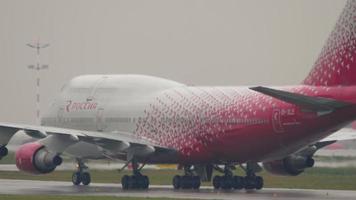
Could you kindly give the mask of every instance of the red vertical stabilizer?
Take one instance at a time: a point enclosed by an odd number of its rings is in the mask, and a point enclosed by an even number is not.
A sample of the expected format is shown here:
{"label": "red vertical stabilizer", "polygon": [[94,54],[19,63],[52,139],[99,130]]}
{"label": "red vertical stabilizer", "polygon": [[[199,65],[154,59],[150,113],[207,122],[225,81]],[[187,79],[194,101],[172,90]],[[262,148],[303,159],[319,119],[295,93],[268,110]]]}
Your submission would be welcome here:
{"label": "red vertical stabilizer", "polygon": [[303,84],[318,86],[343,86],[356,85],[356,0],[348,0],[346,5],[334,29],[329,37],[325,46],[324,47],[308,77],[304,80]]}

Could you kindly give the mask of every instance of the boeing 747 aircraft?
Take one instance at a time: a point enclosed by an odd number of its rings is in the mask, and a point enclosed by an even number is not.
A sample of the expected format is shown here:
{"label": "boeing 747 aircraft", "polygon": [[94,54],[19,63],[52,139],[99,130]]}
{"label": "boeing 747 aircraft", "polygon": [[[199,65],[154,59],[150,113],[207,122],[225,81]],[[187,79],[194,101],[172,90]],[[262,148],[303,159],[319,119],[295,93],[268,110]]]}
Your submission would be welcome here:
{"label": "boeing 747 aircraft", "polygon": [[[16,164],[19,169],[34,174],[51,173],[62,162],[62,154],[69,155],[78,161],[78,170],[73,173],[72,181],[74,185],[87,185],[92,181],[85,161],[92,159],[120,159],[133,166],[133,176],[123,176],[122,180],[123,189],[147,189],[149,185],[149,178],[140,172],[144,164],[177,164],[184,171],[184,175],[172,177],[173,187],[177,189],[199,188],[202,181],[212,181],[215,189],[261,189],[263,185],[263,178],[255,174],[263,170],[259,163],[263,163],[263,168],[274,174],[295,176],[314,165],[313,155],[319,149],[336,141],[356,138],[354,134],[342,134],[330,135],[356,119],[356,0],[349,0],[327,42],[310,73],[300,85],[280,87],[193,87],[173,81],[149,76],[137,75],[87,75],[74,78],[65,85],[42,119],[40,126],[11,123],[0,123],[0,157],[6,156],[8,151],[6,146],[14,134],[20,130],[37,140],[21,145],[16,152]],[[241,166],[246,173],[237,175],[233,174],[234,166]],[[221,176],[211,177],[214,170],[221,172]]]}

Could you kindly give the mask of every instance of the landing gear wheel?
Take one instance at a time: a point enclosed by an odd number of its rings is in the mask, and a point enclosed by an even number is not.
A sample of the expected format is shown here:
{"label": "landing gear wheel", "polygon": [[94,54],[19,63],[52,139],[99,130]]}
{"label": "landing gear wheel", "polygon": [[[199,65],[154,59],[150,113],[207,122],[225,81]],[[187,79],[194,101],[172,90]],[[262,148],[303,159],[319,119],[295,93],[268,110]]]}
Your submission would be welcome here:
{"label": "landing gear wheel", "polygon": [[81,174],[81,181],[83,185],[89,185],[91,181],[91,177],[89,173],[87,172],[85,172]]}
{"label": "landing gear wheel", "polygon": [[192,181],[190,176],[182,176],[181,183],[181,188],[184,189],[188,189],[192,188]]}
{"label": "landing gear wheel", "polygon": [[221,178],[222,180],[221,176],[214,176],[213,181],[214,190],[215,189],[220,189],[221,185]]}
{"label": "landing gear wheel", "polygon": [[195,189],[199,189],[201,184],[201,181],[199,176],[193,176],[193,183],[192,188]]}
{"label": "landing gear wheel", "polygon": [[260,190],[262,189],[264,185],[264,181],[262,177],[258,176],[256,176],[255,179],[255,189]]}
{"label": "landing gear wheel", "polygon": [[259,190],[263,188],[264,182],[263,178],[259,176],[252,176],[250,177],[248,176],[244,178],[245,180],[245,189],[250,190],[256,189]]}
{"label": "landing gear wheel", "polygon": [[233,188],[239,190],[243,189],[245,185],[244,182],[244,178],[240,176],[233,176]]}
{"label": "landing gear wheel", "polygon": [[251,190],[255,189],[255,177],[249,177],[247,176],[244,178],[245,182],[245,189],[247,190]]}
{"label": "landing gear wheel", "polygon": [[179,189],[181,186],[181,176],[177,175],[175,176],[174,177],[172,182],[174,189]]}
{"label": "landing gear wheel", "polygon": [[72,181],[73,185],[80,185],[82,183],[84,185],[89,185],[91,182],[91,178],[90,173],[86,172],[80,173],[82,172],[74,172],[72,176]]}
{"label": "landing gear wheel", "polygon": [[129,189],[129,181],[130,177],[128,175],[124,175],[121,180],[122,188],[125,190]]}
{"label": "landing gear wheel", "polygon": [[229,190],[232,189],[233,185],[233,177],[231,176],[223,176],[221,180],[221,188],[225,190]]}
{"label": "landing gear wheel", "polygon": [[137,184],[136,177],[134,176],[129,176],[128,187],[130,189],[135,189],[139,188],[135,185],[137,185],[136,182]]}
{"label": "landing gear wheel", "polygon": [[226,190],[235,189],[239,189],[237,190],[243,189],[245,184],[244,182],[244,178],[239,176],[215,176],[213,180],[213,183],[214,189],[221,189],[219,188]]}
{"label": "landing gear wheel", "polygon": [[131,176],[126,175],[122,177],[121,182],[123,190],[134,189],[148,189],[149,187],[149,178],[146,176],[139,175],[135,175]]}
{"label": "landing gear wheel", "polygon": [[142,176],[137,176],[135,177],[136,185],[135,187],[138,189],[148,189],[149,184],[149,180],[147,176],[144,176],[140,175]]}
{"label": "landing gear wheel", "polygon": [[200,176],[196,176],[194,170],[195,169],[191,169],[192,165],[185,165],[183,166],[184,172],[184,176],[181,176],[177,175],[173,177],[172,184],[175,190],[176,189],[199,189],[201,185],[201,181]]}
{"label": "landing gear wheel", "polygon": [[201,185],[201,181],[199,176],[191,176],[187,175],[183,176],[175,175],[172,181],[172,186],[173,184],[174,189],[199,189]]}
{"label": "landing gear wheel", "polygon": [[142,176],[142,189],[148,189],[149,187],[149,178],[146,176]]}
{"label": "landing gear wheel", "polygon": [[73,173],[72,177],[72,181],[73,185],[80,185],[82,183],[84,185],[89,185],[91,181],[91,177],[89,171],[88,173],[88,168],[81,159],[77,158],[77,171]]}
{"label": "landing gear wheel", "polygon": [[264,182],[262,177],[254,175],[257,171],[258,173],[260,168],[257,163],[247,163],[247,164],[246,168],[242,166],[241,166],[244,171],[246,172],[246,176],[244,177],[238,176],[234,176],[233,174],[233,170],[236,169],[234,165],[230,164],[225,164],[225,168],[223,169],[218,166],[215,166],[215,169],[220,172],[225,174],[223,175],[225,176],[214,176],[212,183],[214,187],[214,189],[222,189],[227,190],[234,189],[239,190],[243,189],[250,190],[256,189],[259,190],[263,188]]}
{"label": "landing gear wheel", "polygon": [[79,185],[80,184],[82,180],[81,179],[81,173],[79,172],[74,172],[72,176],[72,181],[73,185]]}
{"label": "landing gear wheel", "polygon": [[140,167],[138,162],[134,159],[130,159],[126,164],[124,168],[130,163],[132,164],[133,171],[133,175],[129,176],[130,175],[124,175],[121,180],[122,188],[123,190],[136,189],[148,189],[150,184],[149,179],[147,176],[141,174],[140,172],[142,168],[143,168],[145,164],[141,164],[143,165]]}

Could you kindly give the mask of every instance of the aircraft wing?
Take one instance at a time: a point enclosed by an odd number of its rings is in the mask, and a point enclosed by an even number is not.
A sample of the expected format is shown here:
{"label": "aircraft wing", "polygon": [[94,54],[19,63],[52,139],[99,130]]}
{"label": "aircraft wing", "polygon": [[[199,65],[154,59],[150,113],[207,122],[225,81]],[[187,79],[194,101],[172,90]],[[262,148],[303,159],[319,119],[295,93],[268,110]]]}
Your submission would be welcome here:
{"label": "aircraft wing", "polygon": [[346,127],[348,128],[344,128],[325,138],[311,145],[304,148],[297,152],[298,155],[310,156],[313,155],[319,150],[327,146],[339,141],[354,140],[356,140],[356,130],[351,128],[352,127]]}
{"label": "aircraft wing", "polygon": [[335,142],[338,141],[352,140],[356,140],[356,130],[348,127],[346,128],[344,128],[325,138],[320,141],[320,142],[335,141]]}
{"label": "aircraft wing", "polygon": [[132,134],[124,132],[119,132],[107,133],[91,131],[85,131],[72,129],[43,126],[39,126],[5,123],[0,123],[0,145],[6,145],[13,135],[17,132],[21,130],[25,132],[28,135],[39,140],[38,141],[52,151],[59,153],[62,153],[68,147],[79,142],[84,142],[96,145],[102,150],[106,157],[110,157],[110,155],[121,153],[125,153],[127,157],[138,156],[142,157],[149,156],[156,153],[165,153],[172,155],[177,152],[173,149],[163,147],[152,143],[147,140],[141,139],[136,137]]}

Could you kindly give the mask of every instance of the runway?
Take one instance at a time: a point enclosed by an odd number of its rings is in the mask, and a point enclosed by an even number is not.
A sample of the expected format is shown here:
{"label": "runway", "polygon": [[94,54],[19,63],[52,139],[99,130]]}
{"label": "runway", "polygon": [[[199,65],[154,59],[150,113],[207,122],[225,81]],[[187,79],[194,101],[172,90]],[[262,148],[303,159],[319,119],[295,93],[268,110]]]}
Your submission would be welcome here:
{"label": "runway", "polygon": [[106,196],[142,197],[167,197],[174,198],[209,199],[222,199],[257,200],[261,199],[265,200],[272,199],[289,199],[293,200],[300,199],[306,200],[311,199],[315,200],[330,199],[348,200],[355,199],[356,195],[356,191],[321,190],[310,190],[288,189],[267,188],[260,191],[252,191],[248,192],[244,191],[225,191],[215,190],[210,187],[203,187],[199,190],[173,190],[171,186],[151,186],[149,190],[138,191],[122,191],[120,184],[102,184],[94,183],[89,186],[74,186],[69,182],[40,181],[24,180],[14,180],[0,179],[0,194],[42,195],[82,195],[89,196],[93,195]]}

